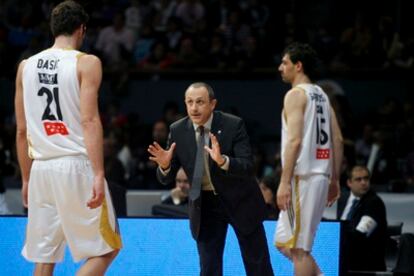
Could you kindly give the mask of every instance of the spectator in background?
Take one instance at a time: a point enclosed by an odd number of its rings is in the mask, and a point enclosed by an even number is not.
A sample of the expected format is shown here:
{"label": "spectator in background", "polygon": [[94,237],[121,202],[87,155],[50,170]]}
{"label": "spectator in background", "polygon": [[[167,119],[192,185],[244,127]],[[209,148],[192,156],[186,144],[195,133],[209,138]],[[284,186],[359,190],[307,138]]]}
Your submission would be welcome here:
{"label": "spectator in background", "polygon": [[350,270],[373,271],[386,271],[385,258],[385,247],[387,239],[387,229],[386,210],[383,200],[370,188],[370,173],[367,167],[363,166],[354,166],[349,172],[347,184],[351,192],[342,193],[338,202],[337,213],[337,219],[345,221],[344,239],[348,242],[345,243],[345,266]]}
{"label": "spectator in background", "polygon": [[178,49],[183,35],[183,33],[181,29],[181,22],[178,18],[174,17],[173,17],[169,19],[167,23],[165,37],[166,37],[168,46],[170,50],[171,51],[175,53]]}
{"label": "spectator in background", "polygon": [[138,65],[138,67],[144,69],[152,71],[159,71],[168,68],[174,61],[174,57],[169,53],[167,45],[163,42],[159,41],[152,45],[150,53],[148,57],[141,61]]}
{"label": "spectator in background", "polygon": [[135,38],[139,32],[140,28],[142,24],[142,19],[140,5],[140,1],[138,0],[132,0],[129,7],[125,10],[124,14],[125,18],[125,27],[131,31],[133,34]]}
{"label": "spectator in background", "polygon": [[200,54],[198,52],[195,48],[193,39],[188,37],[189,38],[182,39],[177,53],[175,61],[173,65],[175,68],[179,68],[188,69],[190,70],[200,64],[201,58]]}
{"label": "spectator in background", "polygon": [[185,31],[192,33],[193,32],[197,22],[203,18],[204,18],[205,14],[205,9],[203,3],[202,4],[200,0],[184,0],[177,5],[175,16],[176,16],[181,19]]}
{"label": "spectator in background", "polygon": [[128,66],[130,61],[135,40],[133,32],[129,29],[125,27],[125,19],[123,13],[117,12],[114,17],[112,25],[104,28],[99,32],[95,47],[102,58],[106,68],[106,70],[111,72],[110,76],[111,78],[111,85],[112,91],[119,95],[125,93],[128,79]]}
{"label": "spectator in background", "polygon": [[251,29],[242,19],[240,10],[232,10],[228,16],[227,24],[220,27],[220,31],[224,36],[226,42],[226,46],[229,50],[231,54],[237,53],[241,49],[246,45],[249,38],[251,34]]}
{"label": "spectator in background", "polygon": [[370,154],[371,154],[372,146],[374,142],[374,127],[370,124],[366,124],[363,126],[363,130],[362,137],[358,138],[355,143],[355,147],[356,159],[358,163],[359,164],[367,164]]}
{"label": "spectator in background", "polygon": [[174,15],[176,10],[177,4],[178,3],[174,0],[158,0],[154,1],[150,1],[154,11],[155,11],[154,21],[153,19],[154,26],[157,31],[165,31],[168,27],[170,20]]}
{"label": "spectator in background", "polygon": [[167,123],[163,120],[159,120],[154,124],[152,134],[153,141],[155,141],[163,147],[165,147],[167,143],[168,137],[168,132],[169,132]]}
{"label": "spectator in background", "polygon": [[[163,185],[157,180],[156,176],[156,172],[158,165],[153,161],[148,159],[148,153],[144,150],[139,157],[139,164],[136,169],[138,170],[138,174],[142,175],[142,188],[149,189],[159,189],[166,190],[171,189],[175,186],[173,182],[167,186]],[[152,140],[156,142],[166,148],[168,137],[169,132],[167,123],[163,120],[158,120],[153,124],[152,131]]]}
{"label": "spectator in background", "polygon": [[218,33],[214,33],[210,42],[211,44],[207,53],[206,65],[214,69],[220,70],[225,69],[228,67],[229,59],[229,54],[227,48],[226,48],[224,39],[222,35]]}
{"label": "spectator in background", "polygon": [[117,13],[113,19],[113,24],[102,29],[99,33],[97,41],[95,47],[102,55],[101,55],[105,64],[112,67],[118,67],[122,64],[129,59],[134,43],[134,36],[133,32],[129,29],[125,27],[125,19],[123,13]]}
{"label": "spectator in background", "polygon": [[153,29],[151,25],[149,24],[144,24],[139,35],[139,37],[136,42],[133,48],[133,60],[134,64],[138,64],[141,62],[150,55],[152,47],[156,40],[156,37]]}
{"label": "spectator in background", "polygon": [[176,187],[171,190],[169,195],[162,199],[162,204],[184,205],[188,205],[188,198],[190,187],[190,183],[186,174],[182,167],[177,172],[175,180],[175,186]]}
{"label": "spectator in background", "polygon": [[115,135],[110,135],[106,137],[105,136],[103,145],[104,149],[104,162],[105,168],[104,166],[106,178],[108,182],[114,182],[121,186],[125,186],[125,169],[121,161],[117,157],[119,146],[119,142],[117,140]]}
{"label": "spectator in background", "polygon": [[264,176],[259,183],[259,186],[261,190],[266,206],[267,210],[267,218],[270,219],[277,219],[277,218],[279,214],[279,210],[276,205],[276,200],[277,182],[275,178],[270,176]]}
{"label": "spectator in background", "polygon": [[169,102],[166,102],[163,108],[163,114],[162,119],[166,122],[168,126],[170,125],[174,122],[183,117],[184,116],[180,113],[178,104],[176,102],[172,101],[167,101]]}
{"label": "spectator in background", "polygon": [[112,198],[114,207],[117,217],[126,217],[126,184],[127,186],[125,169],[123,164],[117,156],[120,147],[119,142],[114,134],[112,134],[104,138],[103,144],[104,156],[104,167],[106,179],[108,183],[108,187]]}

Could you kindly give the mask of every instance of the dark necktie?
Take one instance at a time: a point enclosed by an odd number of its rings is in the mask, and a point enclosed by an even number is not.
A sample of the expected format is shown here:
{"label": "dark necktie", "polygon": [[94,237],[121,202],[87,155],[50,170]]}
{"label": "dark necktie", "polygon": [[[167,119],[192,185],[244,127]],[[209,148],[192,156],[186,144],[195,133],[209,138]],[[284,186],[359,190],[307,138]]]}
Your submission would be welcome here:
{"label": "dark necktie", "polygon": [[194,170],[193,177],[191,185],[192,185],[189,196],[191,200],[196,200],[200,195],[201,185],[203,177],[204,171],[204,158],[205,150],[204,148],[205,144],[204,133],[204,129],[203,125],[198,127],[199,134],[199,138],[197,142],[197,150]]}
{"label": "dark necktie", "polygon": [[346,217],[346,220],[351,220],[356,210],[356,208],[358,204],[359,200],[356,198],[354,198],[352,202],[351,208],[350,209]]}

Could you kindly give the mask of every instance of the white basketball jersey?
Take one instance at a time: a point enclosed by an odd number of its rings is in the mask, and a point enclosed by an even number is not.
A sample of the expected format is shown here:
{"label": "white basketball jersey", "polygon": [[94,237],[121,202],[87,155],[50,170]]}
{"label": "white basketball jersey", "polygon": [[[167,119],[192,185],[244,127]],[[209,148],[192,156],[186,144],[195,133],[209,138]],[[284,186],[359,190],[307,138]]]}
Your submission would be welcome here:
{"label": "white basketball jersey", "polygon": [[29,58],[24,65],[22,76],[25,115],[27,124],[27,129],[29,148],[29,156],[34,159],[40,159],[44,160],[64,156],[87,155],[81,124],[80,107],[80,92],[79,81],[77,75],[77,63],[78,57],[83,54],[77,50],[56,49],[50,48],[39,53]]}
{"label": "white basketball jersey", "polygon": [[[327,96],[319,86],[312,84],[301,84],[296,86],[304,90],[307,97],[307,103],[304,115],[304,121],[302,142],[301,146],[294,170],[294,175],[324,174],[331,175],[332,157],[331,117],[331,109],[329,100]],[[288,138],[287,125],[282,112],[282,167],[284,163],[284,156],[286,148],[286,142]]]}

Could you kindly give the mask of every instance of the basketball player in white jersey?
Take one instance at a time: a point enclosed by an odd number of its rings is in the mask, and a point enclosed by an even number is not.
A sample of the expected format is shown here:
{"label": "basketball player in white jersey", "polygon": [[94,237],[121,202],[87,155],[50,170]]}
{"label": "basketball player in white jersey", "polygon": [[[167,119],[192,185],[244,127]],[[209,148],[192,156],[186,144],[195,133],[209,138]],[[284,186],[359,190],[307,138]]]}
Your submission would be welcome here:
{"label": "basketball player in white jersey", "polygon": [[53,46],[21,62],[17,71],[15,105],[17,125],[16,143],[23,184],[22,191],[23,203],[28,209],[28,220],[25,244],[21,254],[28,260],[35,263],[34,275],[52,275],[55,264],[63,259],[65,244],[68,244],[75,262],[87,259],[76,275],[103,275],[122,246],[117,223],[104,175],[102,126],[100,120],[97,99],[102,76],[101,62],[96,56],[88,55],[78,51],[84,39],[88,16],[82,7],[74,1],[64,1],[52,10],[50,27],[55,38]]}
{"label": "basketball player in white jersey", "polygon": [[277,205],[281,211],[277,225],[275,236],[275,246],[294,263],[295,275],[300,276],[323,275],[311,254],[312,247],[316,231],[326,205],[332,204],[339,196],[339,175],[343,152],[342,137],[335,114],[330,105],[328,97],[319,86],[311,83],[310,76],[316,64],[316,54],[308,44],[293,43],[285,49],[282,61],[279,67],[283,81],[291,84],[292,88],[286,94],[284,98],[284,108],[282,114],[282,174],[277,193]]}

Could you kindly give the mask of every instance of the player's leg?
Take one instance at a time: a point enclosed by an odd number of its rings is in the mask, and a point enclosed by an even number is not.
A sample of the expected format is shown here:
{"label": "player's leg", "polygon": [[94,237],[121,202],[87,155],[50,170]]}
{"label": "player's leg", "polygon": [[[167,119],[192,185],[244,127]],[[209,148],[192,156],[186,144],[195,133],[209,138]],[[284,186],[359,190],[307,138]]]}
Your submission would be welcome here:
{"label": "player's leg", "polygon": [[88,258],[86,262],[84,264],[78,271],[76,275],[79,276],[98,275],[96,276],[104,275],[105,272],[108,268],[111,263],[115,258],[120,250],[115,250],[111,252],[101,256],[94,257]]}
{"label": "player's leg", "polygon": [[309,252],[305,251],[302,249],[291,249],[292,261],[293,259],[295,274],[297,276],[316,276],[320,274],[320,270],[311,254]]}
{"label": "player's leg", "polygon": [[54,266],[55,268],[55,263],[36,263],[35,266],[34,275],[37,276],[53,276]]}
{"label": "player's leg", "polygon": [[316,234],[317,229],[323,214],[326,204],[329,180],[325,175],[312,175],[303,177],[300,179],[299,192],[302,196],[300,202],[301,209],[300,207],[301,234],[300,234],[296,244],[295,249],[291,249],[291,253],[296,275],[321,275],[322,273],[311,253],[311,251]]}
{"label": "player's leg", "polygon": [[56,263],[63,260],[65,244],[64,236],[61,224],[55,203],[55,199],[52,193],[44,191],[51,191],[50,167],[51,161],[41,161],[35,160],[32,165],[30,176],[28,202],[28,218],[27,223],[25,244],[22,251],[22,255],[28,260],[35,263],[34,275],[52,275]]}
{"label": "player's leg", "polygon": [[101,206],[93,209],[88,208],[86,204],[91,195],[93,182],[93,174],[92,169],[88,160],[79,158],[75,160],[68,158],[54,162],[63,169],[58,172],[54,172],[53,176],[57,185],[53,186],[53,192],[57,200],[57,207],[61,221],[66,240],[75,262],[85,259],[86,261],[79,271],[77,275],[103,275],[117,254],[122,245],[119,229],[107,183],[105,181],[105,198]]}

